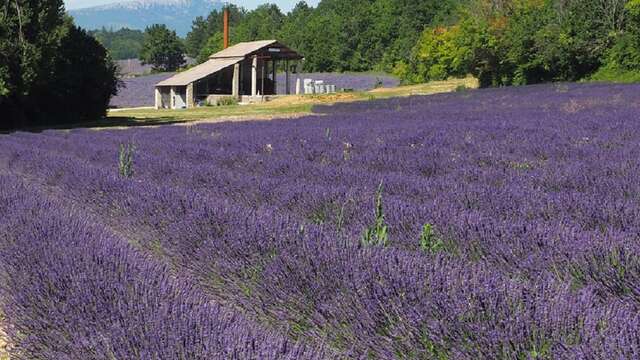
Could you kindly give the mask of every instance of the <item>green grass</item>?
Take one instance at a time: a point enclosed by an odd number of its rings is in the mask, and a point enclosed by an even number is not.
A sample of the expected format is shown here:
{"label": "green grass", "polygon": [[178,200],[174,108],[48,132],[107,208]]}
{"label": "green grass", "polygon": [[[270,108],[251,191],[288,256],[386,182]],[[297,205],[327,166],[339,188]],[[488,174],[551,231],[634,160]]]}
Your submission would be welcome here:
{"label": "green grass", "polygon": [[282,115],[306,113],[310,113],[312,104],[295,104],[279,106],[273,106],[268,103],[265,104],[220,106],[203,107],[191,109],[173,110],[164,109],[160,110],[150,109],[135,109],[109,112],[107,120],[127,120],[135,125],[135,122],[151,122],[158,125],[165,123],[171,123],[198,120],[241,117],[246,118],[254,116],[259,117],[269,115]]}

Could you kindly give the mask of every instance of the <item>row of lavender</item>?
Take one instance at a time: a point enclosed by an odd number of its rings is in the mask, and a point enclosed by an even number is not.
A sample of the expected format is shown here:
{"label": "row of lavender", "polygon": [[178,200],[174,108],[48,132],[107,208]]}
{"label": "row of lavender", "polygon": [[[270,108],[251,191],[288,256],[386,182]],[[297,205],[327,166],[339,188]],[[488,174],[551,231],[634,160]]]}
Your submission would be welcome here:
{"label": "row of lavender", "polygon": [[[223,124],[105,132],[75,131],[70,133],[16,134],[2,139],[3,170],[30,180],[30,185],[70,208],[80,208],[138,252],[166,265],[177,283],[191,283],[204,298],[238,312],[264,329],[298,341],[296,351],[326,347],[344,357],[492,358],[537,357],[574,358],[633,358],[639,356],[638,317],[640,268],[636,235],[640,229],[638,169],[637,88],[632,86],[574,85],[483,91],[344,105],[318,110],[332,115],[266,123]],[[56,290],[53,296],[74,300],[70,287],[50,282],[44,269],[56,266],[56,258],[33,258],[27,267],[5,269],[30,274],[29,281],[19,278],[5,286],[5,291],[29,298],[43,285]],[[51,342],[37,329],[65,324],[48,313],[22,311],[16,302],[4,306],[21,333],[34,333],[32,347]],[[130,179],[117,176],[117,146],[122,143],[136,143],[134,174]],[[388,242],[375,246],[362,241],[364,232],[380,221],[388,230]],[[1,259],[8,262],[16,252],[34,253],[27,236]],[[112,343],[137,336],[134,328],[119,332],[100,335]],[[56,310],[55,299],[36,297],[33,303]],[[86,315],[105,322],[117,309]],[[375,210],[376,189],[382,184],[381,214]],[[141,276],[131,283],[149,287],[154,277]],[[74,270],[81,278],[94,276],[89,269]],[[145,318],[132,319],[132,326],[145,326]],[[173,344],[165,350],[177,354],[184,350]],[[43,226],[22,220],[26,230]],[[88,334],[97,328],[83,322]],[[3,233],[16,237],[8,224]],[[35,271],[33,263],[47,264]],[[132,355],[141,349],[129,346]]]}
{"label": "row of lavender", "polygon": [[0,178],[0,231],[3,240],[0,249],[2,283],[0,295],[4,319],[3,330],[9,335],[10,359],[273,359],[320,359],[330,357],[321,347],[311,348],[286,338],[250,321],[238,312],[213,302],[190,278],[173,274],[167,266],[134,249],[119,231],[101,223],[80,209],[28,181],[29,175],[3,174]]}
{"label": "row of lavender", "polygon": [[[110,105],[113,108],[126,108],[150,106],[154,106],[154,88],[157,83],[167,79],[173,75],[173,73],[167,73],[123,79],[122,82],[123,85],[120,89],[118,95],[112,98]],[[355,91],[363,91],[372,89],[378,86],[389,87],[396,87],[400,82],[395,78],[383,75],[355,74],[321,73],[304,73],[290,76],[290,91],[295,93],[295,85],[298,78],[302,79],[309,78],[315,80],[322,80],[326,83],[335,85],[339,89],[351,89]],[[286,90],[286,79],[284,74],[278,74],[277,82],[278,86],[277,90],[279,94],[284,94]]]}

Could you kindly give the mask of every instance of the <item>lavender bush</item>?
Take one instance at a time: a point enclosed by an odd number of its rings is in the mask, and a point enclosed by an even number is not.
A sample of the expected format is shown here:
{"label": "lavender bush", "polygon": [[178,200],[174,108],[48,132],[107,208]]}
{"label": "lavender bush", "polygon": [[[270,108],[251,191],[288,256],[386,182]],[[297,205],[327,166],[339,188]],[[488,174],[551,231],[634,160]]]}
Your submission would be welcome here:
{"label": "lavender bush", "polygon": [[[640,358],[640,265],[637,235],[640,231],[640,126],[636,119],[640,104],[640,85],[571,84],[484,90],[319,107],[314,110],[326,115],[299,119],[123,130],[17,133],[0,137],[0,301],[15,358],[256,358],[581,359]],[[135,173],[129,178],[119,177],[114,148],[136,138]],[[384,234],[385,246],[364,246],[361,235],[372,227]]]}

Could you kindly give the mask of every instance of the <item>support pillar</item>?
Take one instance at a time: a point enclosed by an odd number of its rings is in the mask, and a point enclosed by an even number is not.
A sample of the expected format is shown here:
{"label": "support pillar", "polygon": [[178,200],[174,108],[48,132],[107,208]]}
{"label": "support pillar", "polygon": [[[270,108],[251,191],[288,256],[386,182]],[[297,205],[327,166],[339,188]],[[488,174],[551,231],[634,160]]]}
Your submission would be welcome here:
{"label": "support pillar", "polygon": [[157,110],[162,108],[163,106],[162,101],[162,97],[160,91],[161,90],[157,87],[155,87],[155,109]]}
{"label": "support pillar", "polygon": [[240,65],[239,63],[234,65],[233,77],[232,84],[232,96],[237,99],[239,98],[240,90]]}
{"label": "support pillar", "polygon": [[273,95],[277,95],[277,62],[274,58],[272,61],[272,68],[273,88]]}
{"label": "support pillar", "polygon": [[195,91],[194,83],[191,83],[187,86],[186,91],[186,98],[187,96],[186,103],[186,107],[189,108],[194,108],[196,107],[194,89]]}
{"label": "support pillar", "polygon": [[251,95],[256,97],[257,93],[257,74],[258,60],[257,56],[254,56],[252,63],[252,70],[251,91]]}
{"label": "support pillar", "polygon": [[302,71],[301,65],[301,61],[297,60],[295,65],[296,67],[296,95],[299,95],[304,94],[302,87],[302,80],[300,77],[301,69]]}
{"label": "support pillar", "polygon": [[290,95],[290,71],[289,60],[286,60],[285,63],[285,91],[286,95]]}
{"label": "support pillar", "polygon": [[175,100],[176,94],[175,87],[172,86],[170,89],[170,109],[175,109],[176,104]]}

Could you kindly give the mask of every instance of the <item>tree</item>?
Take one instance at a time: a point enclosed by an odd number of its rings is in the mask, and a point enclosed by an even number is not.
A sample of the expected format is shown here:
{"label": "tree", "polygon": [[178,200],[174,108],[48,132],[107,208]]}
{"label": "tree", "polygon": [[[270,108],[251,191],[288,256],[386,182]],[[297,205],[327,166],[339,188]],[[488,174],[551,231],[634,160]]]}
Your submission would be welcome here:
{"label": "tree", "polygon": [[107,50],[93,37],[73,24],[69,17],[64,27],[64,34],[60,42],[52,73],[48,83],[35,89],[33,94],[39,101],[40,112],[44,115],[37,125],[45,125],[52,119],[64,119],[64,123],[78,123],[96,120],[104,116],[112,96],[117,94],[119,82],[117,78],[117,68],[108,55]]}
{"label": "tree", "polygon": [[242,39],[242,41],[250,41],[270,39],[275,39],[284,22],[285,17],[276,4],[265,4],[259,6],[254,10],[248,13],[243,19],[241,23],[237,25],[236,29],[238,38]]}
{"label": "tree", "polygon": [[154,70],[159,71],[175,71],[180,67],[185,64],[184,53],[184,47],[176,32],[170,30],[164,25],[155,24],[145,30],[144,41],[140,56],[143,63],[152,65]]}
{"label": "tree", "polygon": [[222,32],[216,32],[209,38],[204,46],[200,51],[196,59],[198,63],[202,63],[208,60],[211,55],[222,50],[223,48],[223,36],[224,36]]}
{"label": "tree", "polygon": [[37,86],[41,86],[48,81],[48,76],[53,70],[56,52],[61,35],[61,28],[63,24],[63,5],[62,0],[46,0],[42,1],[28,0],[3,1],[0,7],[0,59],[0,107],[5,115],[0,126],[6,128],[28,125],[33,111],[37,111],[37,103],[35,98],[31,96],[32,90]]}
{"label": "tree", "polygon": [[208,34],[207,31],[207,21],[203,17],[199,16],[194,20],[192,25],[192,29],[187,35],[185,42],[185,50],[187,55],[193,58],[197,58],[204,44],[206,43]]}
{"label": "tree", "polygon": [[[222,10],[213,10],[206,19],[199,17],[193,22],[192,29],[187,36],[185,41],[186,53],[190,56],[196,58],[200,55],[204,46],[209,42],[209,39],[217,33],[223,31],[223,19]],[[246,10],[235,5],[227,5],[230,16],[229,21],[233,39],[234,29],[244,18],[246,14]]]}
{"label": "tree", "polygon": [[15,0],[3,2],[0,8],[0,88],[0,106],[4,115],[0,120],[0,128],[9,129],[19,127],[38,125],[48,125],[95,120],[104,114],[111,96],[116,93],[118,83],[115,73],[115,67],[108,56],[103,46],[85,32],[74,26],[71,17],[65,17],[62,1],[54,0]]}
{"label": "tree", "polygon": [[119,60],[138,58],[140,57],[140,53],[144,39],[144,33],[139,30],[133,30],[125,28],[116,31],[108,30],[104,28],[100,30],[95,30],[88,33],[95,37],[109,52],[112,59]]}

